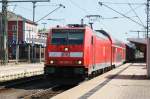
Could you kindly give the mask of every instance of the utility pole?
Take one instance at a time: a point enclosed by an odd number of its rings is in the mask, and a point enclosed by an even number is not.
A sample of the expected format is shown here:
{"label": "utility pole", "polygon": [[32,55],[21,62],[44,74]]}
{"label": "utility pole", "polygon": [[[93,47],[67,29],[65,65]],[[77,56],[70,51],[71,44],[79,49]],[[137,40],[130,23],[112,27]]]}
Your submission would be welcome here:
{"label": "utility pole", "polygon": [[149,0],[147,0],[147,37],[148,39],[149,31],[149,26],[150,22],[149,24],[150,20],[149,17],[150,19],[149,10],[150,12],[149,4]]}
{"label": "utility pole", "polygon": [[147,53],[146,51],[147,55],[146,53],[147,58],[147,62],[146,60],[147,64],[147,77],[150,78],[150,45],[149,32],[149,27],[150,21],[149,17],[150,19],[149,10],[150,12],[149,4],[149,0],[147,0],[147,6],[146,4],[147,8],[147,28],[146,29],[147,33],[146,38],[147,36]]}
{"label": "utility pole", "polygon": [[[32,42],[32,62],[35,62],[36,58],[36,47],[34,43],[33,42],[33,41]],[[35,14],[36,2],[32,2],[33,4],[33,22],[35,22]],[[32,36],[32,40],[33,40],[33,35]]]}
{"label": "utility pole", "polygon": [[[2,53],[2,41],[3,43],[2,39],[3,41],[2,36],[2,25],[3,27],[2,22],[2,14],[0,14],[0,53]],[[2,58],[3,60],[2,55],[2,54],[0,54],[0,64],[2,64]]]}
{"label": "utility pole", "polygon": [[2,64],[5,65],[8,63],[8,39],[7,26],[7,0],[2,0],[2,44],[1,42],[2,48],[2,54],[1,52],[2,56]]}
{"label": "utility pole", "polygon": [[35,6],[36,2],[32,2],[33,4],[33,22],[35,22],[35,12],[36,4]]}

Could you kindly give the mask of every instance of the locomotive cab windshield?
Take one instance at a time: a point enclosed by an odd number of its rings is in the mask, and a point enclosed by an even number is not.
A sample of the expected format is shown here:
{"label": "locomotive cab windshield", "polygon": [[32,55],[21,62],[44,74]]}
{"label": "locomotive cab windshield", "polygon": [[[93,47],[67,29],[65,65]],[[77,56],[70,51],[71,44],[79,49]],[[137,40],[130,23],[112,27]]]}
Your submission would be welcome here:
{"label": "locomotive cab windshield", "polygon": [[84,30],[74,30],[70,29],[66,30],[68,29],[61,30],[57,29],[59,30],[54,30],[52,31],[51,42],[52,45],[82,45],[84,41]]}

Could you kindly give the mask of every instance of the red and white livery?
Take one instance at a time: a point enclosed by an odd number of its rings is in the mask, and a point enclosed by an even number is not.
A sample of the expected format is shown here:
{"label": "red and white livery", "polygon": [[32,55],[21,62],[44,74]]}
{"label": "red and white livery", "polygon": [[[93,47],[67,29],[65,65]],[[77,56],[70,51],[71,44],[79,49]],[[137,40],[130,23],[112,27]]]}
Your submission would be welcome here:
{"label": "red and white livery", "polygon": [[46,57],[44,70],[46,75],[66,75],[70,76],[75,75],[79,75],[88,76],[101,70],[105,69],[114,65],[118,65],[122,63],[125,59],[125,45],[122,43],[115,45],[112,40],[108,33],[107,33],[103,30],[98,30],[94,31],[89,27],[85,25],[69,25],[66,27],[60,27],[52,28],[48,36],[47,42],[46,53]]}

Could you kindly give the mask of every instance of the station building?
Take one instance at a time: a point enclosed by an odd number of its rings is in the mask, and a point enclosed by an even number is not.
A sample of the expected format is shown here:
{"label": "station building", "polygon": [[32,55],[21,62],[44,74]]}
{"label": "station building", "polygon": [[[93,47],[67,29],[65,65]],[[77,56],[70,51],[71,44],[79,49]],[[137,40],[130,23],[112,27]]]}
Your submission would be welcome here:
{"label": "station building", "polygon": [[[41,56],[38,54],[42,54],[43,57],[44,55],[44,49],[46,38],[41,38],[41,37],[38,32],[38,24],[30,20],[25,18],[20,15],[16,15],[16,14],[12,12],[8,12],[8,44],[9,60],[17,58],[16,57],[16,46],[18,43],[19,47],[19,60],[25,61],[29,60],[29,53],[30,55],[30,59],[35,61]],[[43,48],[41,50],[41,52],[39,52],[39,48]],[[17,44],[17,40],[18,38],[18,42]]]}

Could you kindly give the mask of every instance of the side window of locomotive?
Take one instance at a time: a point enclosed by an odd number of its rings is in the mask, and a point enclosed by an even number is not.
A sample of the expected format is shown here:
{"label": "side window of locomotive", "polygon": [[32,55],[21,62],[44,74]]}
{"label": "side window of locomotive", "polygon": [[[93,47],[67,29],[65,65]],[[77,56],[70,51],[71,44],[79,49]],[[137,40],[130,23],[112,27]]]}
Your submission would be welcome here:
{"label": "side window of locomotive", "polygon": [[60,45],[67,44],[67,37],[68,33],[63,33],[55,32],[57,33],[52,33],[52,39],[51,43],[55,45]]}
{"label": "side window of locomotive", "polygon": [[93,35],[91,38],[91,43],[93,46]]}

